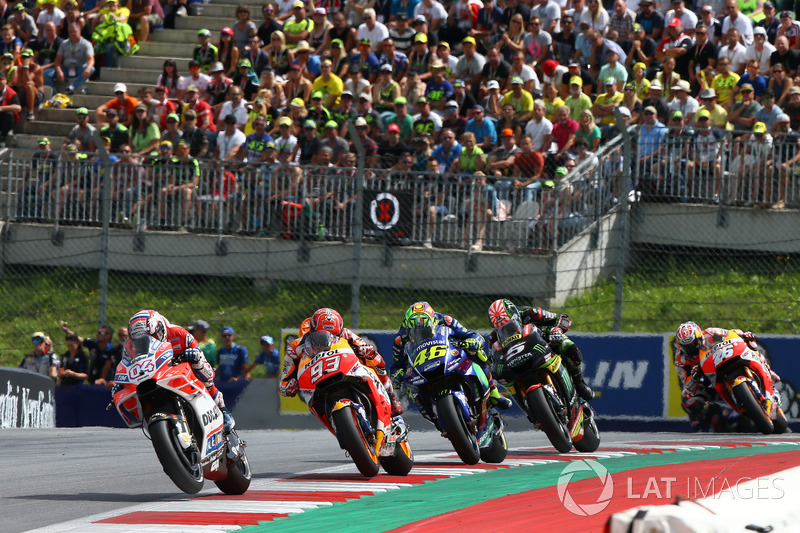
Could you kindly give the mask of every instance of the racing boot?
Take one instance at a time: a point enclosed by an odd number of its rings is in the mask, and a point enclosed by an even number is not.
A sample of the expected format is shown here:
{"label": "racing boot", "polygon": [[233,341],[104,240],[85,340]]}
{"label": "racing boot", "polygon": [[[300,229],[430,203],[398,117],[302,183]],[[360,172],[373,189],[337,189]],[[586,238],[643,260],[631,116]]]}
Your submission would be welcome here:
{"label": "racing boot", "polygon": [[[228,434],[235,428],[235,421],[232,415],[225,405],[224,399],[222,393],[214,387],[215,390],[212,397],[223,415],[224,433]],[[210,394],[211,390],[209,390]]]}
{"label": "racing boot", "polygon": [[573,381],[576,391],[581,398],[589,403],[594,397],[594,392],[588,385],[583,378],[581,369],[582,355],[577,346],[571,341],[569,341],[563,357],[567,369]]}
{"label": "racing boot", "polygon": [[502,395],[499,391],[493,378],[490,383],[490,388],[489,401],[491,405],[501,409],[505,410],[509,409],[512,405],[511,400]]}
{"label": "racing boot", "polygon": [[389,395],[391,406],[391,416],[394,417],[403,413],[404,409],[396,394],[392,381],[386,373],[378,373],[381,382]]}

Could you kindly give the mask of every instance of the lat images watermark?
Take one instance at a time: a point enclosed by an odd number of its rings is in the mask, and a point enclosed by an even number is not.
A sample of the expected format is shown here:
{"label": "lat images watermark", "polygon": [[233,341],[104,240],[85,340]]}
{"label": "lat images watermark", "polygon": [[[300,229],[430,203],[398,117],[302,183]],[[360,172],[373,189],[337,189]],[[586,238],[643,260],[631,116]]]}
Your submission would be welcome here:
{"label": "lat images watermark", "polygon": [[[624,497],[633,504],[641,500],[653,499],[662,500],[666,503],[678,497],[695,500],[709,498],[719,499],[752,500],[782,499],[785,495],[784,479],[779,477],[755,478],[744,476],[738,478],[720,477],[702,478],[694,476],[684,478],[660,476],[634,477],[620,473],[617,476],[618,485],[617,489],[618,495],[622,496],[620,489],[624,488]],[[613,477],[601,463],[590,459],[585,459],[569,463],[560,474],[557,487],[558,497],[566,509],[579,516],[593,516],[603,511],[609,504],[615,493],[615,485]],[[580,472],[588,472],[599,479],[601,487],[596,489],[593,484],[588,492],[585,488],[579,493],[574,489],[570,492],[570,485],[575,475]],[[588,480],[591,476],[580,476]]]}

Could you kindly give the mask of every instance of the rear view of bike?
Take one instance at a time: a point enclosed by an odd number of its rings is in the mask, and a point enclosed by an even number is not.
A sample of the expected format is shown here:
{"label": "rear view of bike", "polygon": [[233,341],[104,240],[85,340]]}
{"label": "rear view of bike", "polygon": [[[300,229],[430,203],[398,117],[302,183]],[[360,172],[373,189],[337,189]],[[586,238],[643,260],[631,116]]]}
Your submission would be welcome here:
{"label": "rear view of bike", "polygon": [[593,452],[599,447],[600,437],[592,409],[577,394],[571,377],[560,356],[552,352],[538,329],[531,325],[523,326],[516,321],[512,321],[496,330],[498,341],[502,349],[494,354],[493,374],[497,380],[508,388],[531,422],[545,433],[553,446],[561,453],[569,452],[573,446],[580,452]]}
{"label": "rear view of bike", "polygon": [[409,369],[405,379],[412,398],[423,416],[433,423],[450,441],[454,449],[465,464],[476,464],[481,460],[488,463],[500,463],[506,458],[507,450],[502,418],[496,410],[488,407],[489,384],[486,376],[479,366],[472,362],[463,350],[451,344],[449,340],[450,328],[441,325],[436,331],[427,332],[418,338],[412,338],[406,349]]}

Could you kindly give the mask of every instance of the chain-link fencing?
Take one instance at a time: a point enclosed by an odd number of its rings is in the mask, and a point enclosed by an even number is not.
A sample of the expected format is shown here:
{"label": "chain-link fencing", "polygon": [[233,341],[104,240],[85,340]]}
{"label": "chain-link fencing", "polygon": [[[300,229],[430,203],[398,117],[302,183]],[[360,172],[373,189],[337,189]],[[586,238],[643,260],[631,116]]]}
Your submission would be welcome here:
{"label": "chain-link fencing", "polygon": [[[508,171],[477,173],[427,172],[427,154],[402,153],[390,169],[365,169],[357,164],[341,166],[299,166],[279,160],[256,165],[176,158],[131,160],[123,154],[113,163],[72,153],[9,151],[2,161],[2,255],[0,352],[6,365],[17,365],[36,329],[55,336],[62,318],[79,334],[92,337],[98,323],[120,326],[139,308],[156,308],[173,321],[185,325],[202,318],[211,324],[214,338],[224,324],[237,330],[237,340],[257,354],[259,336],[294,326],[320,306],[336,307],[355,328],[396,329],[409,303],[424,299],[475,329],[487,328],[486,307],[496,297],[510,297],[520,304],[547,305],[571,314],[578,330],[664,331],[684,320],[729,325],[747,315],[756,331],[795,332],[793,315],[798,299],[796,253],[798,242],[797,146],[776,133],[769,143],[753,137],[679,130],[657,136],[638,126],[591,152],[549,158],[542,178],[528,179]],[[569,171],[564,177],[553,170],[560,164]]]}

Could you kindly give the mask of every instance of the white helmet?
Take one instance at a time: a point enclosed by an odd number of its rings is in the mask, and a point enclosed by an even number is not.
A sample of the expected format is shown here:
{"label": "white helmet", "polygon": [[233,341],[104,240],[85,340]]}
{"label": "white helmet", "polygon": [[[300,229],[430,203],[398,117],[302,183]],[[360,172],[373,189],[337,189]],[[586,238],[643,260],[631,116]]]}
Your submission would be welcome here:
{"label": "white helmet", "polygon": [[142,310],[133,315],[129,321],[129,336],[134,339],[147,335],[161,341],[165,341],[167,337],[167,332],[170,325],[166,319],[156,311],[150,310]]}

